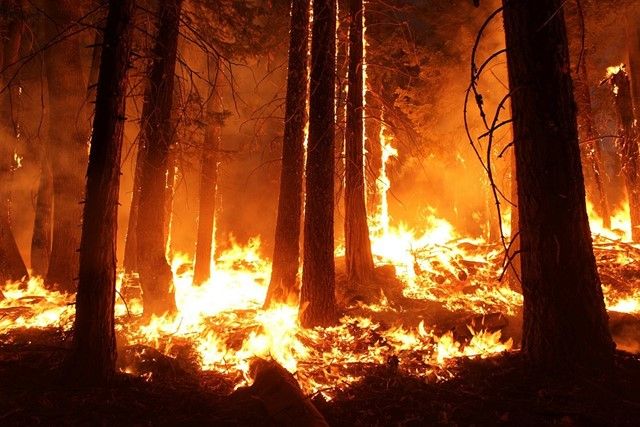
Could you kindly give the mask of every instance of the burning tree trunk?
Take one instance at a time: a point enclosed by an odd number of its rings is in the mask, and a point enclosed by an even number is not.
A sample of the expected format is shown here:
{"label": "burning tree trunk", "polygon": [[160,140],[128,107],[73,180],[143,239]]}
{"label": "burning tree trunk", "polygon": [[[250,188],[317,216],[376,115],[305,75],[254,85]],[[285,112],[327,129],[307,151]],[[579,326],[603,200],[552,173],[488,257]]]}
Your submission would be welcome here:
{"label": "burning tree trunk", "polygon": [[60,40],[57,44],[47,49],[44,54],[49,96],[49,113],[50,121],[48,141],[48,151],[53,177],[54,204],[52,246],[46,281],[50,285],[55,285],[63,291],[71,292],[75,290],[74,280],[78,270],[78,252],[82,211],[81,203],[83,195],[90,125],[85,103],[87,86],[83,76],[79,35],[68,35],[76,18],[77,3],[68,0],[57,2],[49,1],[45,2],[47,15],[46,31],[48,40]]}
{"label": "burning tree trunk", "polygon": [[584,163],[587,168],[588,186],[588,193],[592,196],[599,214],[603,219],[603,227],[611,228],[610,211],[606,189],[606,172],[603,164],[601,142],[598,137],[594,123],[590,90],[587,69],[587,54],[585,45],[585,34],[584,15],[578,2],[568,2],[564,7],[566,19],[571,58],[575,65],[572,69],[572,73],[577,111],[578,132],[582,150]]}
{"label": "burning tree trunk", "polygon": [[181,8],[183,0],[169,0],[160,3],[158,36],[153,51],[153,63],[151,67],[149,84],[143,109],[141,140],[140,144],[145,148],[144,161],[142,166],[139,208],[137,222],[137,260],[143,294],[145,315],[158,314],[176,310],[172,287],[172,272],[165,253],[165,240],[164,211],[166,196],[165,185],[170,146],[173,135],[171,116]]}
{"label": "burning tree trunk", "polygon": [[272,270],[270,283],[265,303],[266,308],[273,302],[283,302],[296,293],[296,281],[299,265],[299,245],[301,222],[305,128],[307,116],[306,109],[308,82],[308,50],[309,28],[309,0],[291,0],[291,20],[287,92],[280,186],[280,192],[276,225]]}
{"label": "burning tree trunk", "polygon": [[46,154],[46,150],[42,150],[41,167],[40,179],[38,188],[35,214],[34,227],[31,245],[31,266],[33,274],[39,276],[44,276],[47,272],[51,250],[52,230],[51,223],[53,208],[53,191],[52,174],[48,159]]}
{"label": "burning tree trunk", "polygon": [[12,174],[15,161],[14,154],[16,147],[16,132],[14,124],[12,103],[17,99],[17,85],[14,80],[15,67],[10,66],[18,60],[24,24],[23,11],[19,1],[11,1],[2,6],[7,8],[6,12],[9,16],[8,25],[2,29],[6,34],[0,50],[0,69],[4,69],[4,74],[0,80],[0,109],[0,135],[2,139],[0,143],[0,179],[2,183],[0,187],[0,283],[10,280],[19,280],[28,275],[26,267],[20,253],[11,229],[10,198],[8,183]]}
{"label": "burning tree trunk", "polygon": [[581,166],[565,24],[560,0],[542,0],[535,2],[524,0],[503,0],[504,16],[516,157],[521,245],[522,288],[524,297],[523,352],[533,364],[548,370],[577,367],[596,369],[612,365],[614,346],[608,329],[605,305],[594,258],[585,202],[584,184]]}
{"label": "burning tree trunk", "polygon": [[336,319],[334,241],[334,196],[335,84],[335,48],[336,26],[336,0],[314,0],[313,5],[313,17],[311,59],[309,134],[306,168],[306,190],[305,207],[303,273],[301,292],[301,322],[305,327],[332,324]]}
{"label": "burning tree trunk", "polygon": [[621,137],[617,142],[617,146],[629,202],[630,217],[632,230],[632,239],[636,242],[640,241],[640,192],[638,176],[640,164],[640,157],[637,139],[638,135],[633,112],[630,81],[623,66],[610,68],[608,78],[613,91],[618,118]]}
{"label": "burning tree trunk", "polygon": [[73,346],[70,366],[80,382],[99,384],[108,382],[115,372],[116,348],[114,317],[116,270],[117,215],[120,175],[120,164],[124,124],[126,85],[131,36],[131,24],[134,6],[134,0],[112,0],[110,3],[101,58],[92,141],[87,174],[86,202],[84,206],[82,233],[80,248],[80,264]]}
{"label": "burning tree trunk", "polygon": [[346,152],[345,175],[346,179],[345,194],[345,228],[346,264],[348,280],[358,283],[364,283],[372,278],[374,266],[370,241],[365,200],[364,160],[363,95],[363,86],[364,46],[363,39],[364,9],[363,0],[350,0],[350,26],[349,37],[350,43],[349,56],[349,84],[347,103]]}
{"label": "burning tree trunk", "polygon": [[[218,93],[216,85],[217,76],[210,75],[210,80],[214,82],[214,87],[211,95],[207,103],[207,117],[208,121],[205,132],[201,158],[201,177],[199,193],[199,205],[198,226],[194,272],[194,284],[202,284],[211,277],[211,267],[216,205],[218,166],[218,153],[220,146],[220,129],[222,124]],[[217,73],[219,67],[215,67]]]}

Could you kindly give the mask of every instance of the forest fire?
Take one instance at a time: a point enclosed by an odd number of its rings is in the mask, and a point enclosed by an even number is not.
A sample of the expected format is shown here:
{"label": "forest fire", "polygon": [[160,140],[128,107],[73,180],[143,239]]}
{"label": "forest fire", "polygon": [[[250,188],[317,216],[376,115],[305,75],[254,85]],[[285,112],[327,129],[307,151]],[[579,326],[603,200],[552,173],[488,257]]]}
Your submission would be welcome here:
{"label": "forest fire", "polygon": [[[252,383],[249,373],[250,362],[254,357],[273,358],[295,375],[307,393],[321,392],[329,399],[337,389],[356,381],[366,365],[386,364],[395,358],[407,370],[433,380],[449,378],[447,362],[458,357],[484,357],[512,349],[514,339],[501,336],[501,330],[484,330],[481,325],[463,324],[469,331],[464,339],[450,331],[438,334],[423,320],[413,326],[403,326],[406,315],[401,306],[392,306],[383,292],[375,304],[356,303],[352,308],[359,314],[346,314],[336,327],[307,330],[299,327],[297,306],[281,305],[262,310],[270,271],[270,262],[261,255],[260,239],[254,239],[245,247],[233,242],[230,249],[219,255],[210,280],[194,287],[192,261],[186,255],[177,255],[172,262],[177,314],[142,319],[142,302],[135,278],[120,273],[116,306],[117,326],[121,346],[145,345],[177,358],[186,347],[195,350],[200,369],[225,372],[239,386]],[[449,310],[481,314],[502,313],[513,317],[520,309],[523,296],[499,280],[503,255],[499,244],[486,242],[482,239],[461,238],[447,221],[433,214],[426,218],[424,232],[417,233],[401,225],[397,228],[388,225],[371,237],[377,265],[392,265],[403,284],[403,295],[413,300],[427,300],[439,302]],[[10,336],[10,331],[26,328],[60,328],[68,331],[73,325],[73,297],[46,289],[41,278],[32,278],[25,284],[18,282],[7,284],[4,289],[5,298],[1,303],[0,335]],[[601,228],[602,220],[594,215],[590,218],[596,252],[601,259],[614,260],[615,267],[608,263],[607,268],[615,271],[640,260],[640,248],[626,240],[629,233],[628,209],[621,209],[613,218],[614,230]],[[604,289],[608,310],[623,313],[640,313],[640,287],[622,289],[604,279]],[[397,324],[384,326],[374,318],[381,312],[391,313]],[[136,366],[122,366],[121,371],[141,375]]]}
{"label": "forest fire", "polygon": [[599,1],[455,0],[447,2],[404,0],[8,0],[0,4],[0,425],[408,426],[413,425],[636,425],[640,414],[640,5],[636,0]]}

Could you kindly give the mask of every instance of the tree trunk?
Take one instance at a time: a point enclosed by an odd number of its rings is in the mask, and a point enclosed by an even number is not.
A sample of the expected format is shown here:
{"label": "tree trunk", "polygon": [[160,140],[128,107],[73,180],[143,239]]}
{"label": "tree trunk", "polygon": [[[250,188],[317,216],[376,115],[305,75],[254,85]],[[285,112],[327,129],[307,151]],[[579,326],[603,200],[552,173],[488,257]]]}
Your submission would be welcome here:
{"label": "tree trunk", "polygon": [[125,114],[126,85],[131,43],[131,25],[134,8],[134,0],[111,0],[105,32],[105,43],[102,50],[91,148],[87,173],[86,201],[84,205],[82,232],[80,246],[79,276],[73,342],[70,367],[74,376],[82,383],[97,384],[107,383],[115,374],[116,348],[114,317],[116,270],[117,215],[121,169],[120,167]]}
{"label": "tree trunk", "polygon": [[621,163],[628,198],[633,241],[640,242],[640,190],[639,186],[640,158],[638,143],[638,135],[634,117],[630,82],[626,70],[622,67],[608,77],[613,92],[618,118],[621,137],[617,142],[617,147]]}
{"label": "tree trunk", "polygon": [[165,185],[169,154],[173,131],[171,116],[174,87],[174,80],[182,0],[169,0],[160,3],[158,36],[153,51],[153,63],[151,67],[149,84],[143,109],[141,140],[140,144],[145,147],[145,160],[142,167],[139,211],[137,221],[137,260],[143,294],[144,310],[145,315],[158,315],[175,310],[175,303],[172,287],[172,272],[165,253],[165,217],[164,213],[166,197]]}
{"label": "tree trunk", "polygon": [[[212,93],[207,102],[207,122],[201,156],[201,176],[199,192],[199,204],[198,225],[194,274],[194,284],[199,285],[210,279],[212,257],[216,204],[218,169],[218,153],[220,146],[220,130],[222,125],[221,114],[220,96],[217,89],[217,75],[210,73],[209,79],[214,85]],[[217,74],[219,67],[215,66]]]}
{"label": "tree trunk", "polygon": [[365,119],[365,169],[367,196],[367,204],[370,211],[377,212],[380,204],[381,197],[379,193],[378,180],[382,171],[382,150],[381,139],[383,126],[383,107],[378,98],[370,91],[366,91],[365,97],[366,103],[366,107],[364,111]]}
{"label": "tree trunk", "polygon": [[274,302],[283,303],[293,296],[297,300],[297,275],[299,267],[303,180],[305,127],[307,119],[307,97],[309,73],[308,68],[308,52],[310,5],[310,0],[291,0],[291,20],[287,90],[279,200],[276,224],[272,269],[270,282],[265,303],[265,308]]}
{"label": "tree trunk", "polygon": [[629,16],[626,17],[626,26],[628,49],[628,55],[629,71],[631,79],[632,89],[632,100],[635,111],[635,117],[640,119],[640,8],[636,7]]}
{"label": "tree trunk", "polygon": [[[50,124],[49,128],[48,153],[53,174],[54,201],[52,247],[46,281],[49,286],[55,286],[62,291],[71,292],[75,291],[75,280],[78,270],[78,253],[83,194],[87,161],[87,145],[89,140],[90,126],[86,105],[87,85],[83,77],[79,35],[63,37],[60,42],[46,50],[44,56],[48,84]],[[61,38],[59,34],[69,28],[77,18],[77,4],[69,0],[62,1],[46,1],[46,32],[48,40]]]}
{"label": "tree trunk", "polygon": [[349,57],[349,75],[347,107],[345,179],[345,235],[347,276],[349,281],[362,284],[372,279],[374,266],[370,241],[365,196],[364,162],[363,93],[363,68],[364,64],[363,21],[364,8],[363,0],[349,0],[350,14],[350,25],[349,38],[350,42]]}
{"label": "tree trunk", "polygon": [[51,252],[52,230],[53,195],[52,174],[48,159],[45,150],[42,150],[41,161],[41,172],[37,195],[35,214],[34,227],[31,245],[31,266],[33,275],[44,277],[48,269],[49,260]]}
{"label": "tree trunk", "polygon": [[533,365],[549,370],[572,369],[578,367],[595,370],[612,365],[614,345],[608,329],[606,311],[594,257],[586,209],[584,183],[580,161],[575,105],[570,71],[567,39],[561,0],[503,0],[505,29],[515,145],[520,224],[522,283],[524,299],[523,352]]}
{"label": "tree trunk", "polygon": [[585,32],[584,15],[580,5],[576,2],[568,2],[564,7],[566,16],[571,62],[576,65],[571,67],[574,86],[574,93],[577,109],[578,134],[581,147],[585,176],[588,183],[587,192],[595,204],[596,210],[603,220],[603,227],[611,228],[610,211],[606,189],[606,172],[602,158],[601,142],[598,137],[593,117],[591,97],[587,67],[587,53],[585,43]]}
{"label": "tree trunk", "polygon": [[129,273],[138,271],[137,256],[137,221],[139,209],[142,170],[145,160],[144,154],[146,150],[139,139],[137,150],[131,203],[128,220],[127,231],[125,241],[125,245],[123,265],[125,271]]}
{"label": "tree trunk", "polygon": [[310,94],[309,131],[306,171],[306,188],[304,234],[303,274],[301,292],[301,322],[304,327],[333,324],[337,319],[337,311],[335,295],[334,226],[333,222],[334,208],[334,175],[335,163],[334,159],[335,121],[335,50],[336,28],[336,0],[314,0],[313,5]]}
{"label": "tree trunk", "polygon": [[17,102],[17,92],[18,86],[12,77],[15,72],[15,67],[11,67],[19,58],[22,35],[25,24],[22,15],[22,4],[17,1],[12,1],[5,5],[7,12],[14,15],[3,30],[6,34],[6,38],[2,44],[0,54],[0,69],[7,68],[0,80],[0,87],[2,91],[0,95],[0,135],[1,139],[0,144],[0,283],[10,280],[19,280],[29,275],[15,240],[11,227],[10,181],[14,170],[14,153],[16,149],[16,131],[14,123],[13,103]]}

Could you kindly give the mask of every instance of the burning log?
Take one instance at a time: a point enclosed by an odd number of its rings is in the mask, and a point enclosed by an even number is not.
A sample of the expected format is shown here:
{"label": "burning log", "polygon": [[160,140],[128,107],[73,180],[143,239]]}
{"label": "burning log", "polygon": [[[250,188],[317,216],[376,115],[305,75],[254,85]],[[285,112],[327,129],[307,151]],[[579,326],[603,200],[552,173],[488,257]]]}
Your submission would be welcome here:
{"label": "burning log", "polygon": [[308,398],[303,393],[294,377],[276,362],[257,359],[250,366],[250,375],[255,378],[253,385],[246,390],[255,398],[262,402],[270,417],[277,426],[293,426],[328,427],[328,423]]}

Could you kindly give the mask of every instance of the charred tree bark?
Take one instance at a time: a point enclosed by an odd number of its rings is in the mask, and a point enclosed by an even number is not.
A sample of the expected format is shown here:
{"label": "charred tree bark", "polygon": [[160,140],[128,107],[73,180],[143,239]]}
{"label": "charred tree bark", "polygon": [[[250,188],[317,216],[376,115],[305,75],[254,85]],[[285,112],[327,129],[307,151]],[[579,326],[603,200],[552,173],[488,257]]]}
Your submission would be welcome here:
{"label": "charred tree bark", "polygon": [[592,199],[595,204],[596,210],[603,220],[603,225],[606,229],[611,227],[610,210],[606,189],[606,172],[603,162],[601,142],[598,137],[593,117],[591,97],[587,67],[587,54],[585,44],[585,31],[584,16],[581,6],[576,2],[568,2],[564,7],[566,18],[571,60],[572,64],[572,73],[577,111],[578,132],[587,182],[587,193]]}
{"label": "charred tree bark", "polygon": [[599,278],[597,273],[586,209],[585,194],[577,132],[576,113],[570,70],[566,31],[561,0],[503,0],[505,29],[515,145],[520,223],[522,283],[524,299],[523,352],[532,364],[546,370],[583,368],[595,370],[612,366],[614,345],[608,329],[606,312]]}
{"label": "charred tree bark", "polygon": [[8,23],[6,28],[1,28],[4,40],[0,46],[0,69],[6,69],[0,79],[0,83],[3,90],[0,94],[0,135],[1,139],[0,144],[0,283],[10,280],[19,280],[29,275],[15,240],[11,227],[11,200],[9,184],[14,168],[14,153],[16,149],[16,132],[12,105],[17,99],[17,85],[12,77],[15,72],[15,67],[10,66],[18,61],[23,30],[25,26],[21,2],[13,0],[2,6],[6,9]]}
{"label": "charred tree bark", "polygon": [[32,274],[44,277],[48,269],[49,260],[51,252],[52,231],[53,193],[52,173],[45,150],[43,150],[41,162],[41,172],[37,195],[35,214],[34,227],[31,245],[31,262]]}
{"label": "charred tree bark", "polygon": [[86,201],[84,206],[82,232],[80,247],[80,264],[72,354],[70,358],[72,373],[81,383],[106,384],[115,374],[116,348],[114,317],[116,270],[117,215],[120,177],[120,166],[125,115],[126,86],[131,40],[131,24],[134,7],[134,0],[111,0],[105,31],[105,42],[102,50],[92,142],[87,173]]}
{"label": "charred tree bark", "polygon": [[151,67],[149,84],[143,109],[141,140],[140,144],[145,147],[145,157],[142,168],[139,208],[137,223],[137,260],[143,294],[144,310],[145,316],[175,311],[175,302],[172,287],[172,272],[165,253],[165,217],[164,213],[166,197],[165,185],[169,154],[173,132],[171,116],[174,87],[174,81],[182,0],[169,0],[160,3],[158,36],[153,51],[153,63]]}
{"label": "charred tree bark", "polygon": [[[218,115],[222,114],[219,103],[219,95],[214,83],[213,91],[207,103],[207,112],[208,122],[205,133],[201,156],[201,176],[199,194],[199,206],[198,225],[194,274],[194,283],[198,285],[203,283],[210,279],[216,206],[218,170],[218,153],[220,146],[220,130],[223,122]],[[212,81],[216,81],[217,77],[213,77]]]}
{"label": "charred tree bark", "polygon": [[364,21],[363,17],[364,9],[363,0],[349,0],[350,14],[350,25],[349,38],[350,42],[349,57],[349,75],[347,106],[347,119],[345,141],[346,148],[345,173],[345,236],[347,276],[349,281],[356,283],[364,283],[372,279],[374,267],[369,231],[365,198],[364,157],[364,119],[363,115],[364,105],[363,93],[364,87],[363,75],[364,57],[363,28]]}
{"label": "charred tree bark", "polygon": [[335,163],[334,158],[335,128],[335,49],[336,27],[336,0],[314,0],[313,5],[310,93],[309,134],[306,168],[306,186],[304,236],[303,274],[301,292],[301,324],[306,327],[333,324],[337,319],[337,311],[335,295],[334,224],[334,177]]}
{"label": "charred tree bark", "polygon": [[289,298],[297,294],[297,275],[299,267],[303,180],[305,127],[307,119],[308,63],[308,52],[310,5],[310,0],[291,0],[291,20],[287,91],[280,186],[271,277],[265,303],[265,308],[274,303],[284,303]]}
{"label": "charred tree bark", "polygon": [[621,162],[624,179],[628,197],[633,241],[640,242],[640,187],[639,189],[640,156],[638,144],[638,134],[633,111],[631,88],[628,76],[624,68],[620,67],[617,71],[609,76],[609,82],[612,87],[619,124],[621,137],[617,142],[617,148]]}
{"label": "charred tree bark", "polygon": [[[53,174],[54,201],[52,246],[46,281],[49,286],[55,286],[62,291],[73,292],[76,288],[74,281],[78,271],[78,250],[81,230],[79,226],[81,221],[83,193],[87,160],[87,146],[89,139],[90,125],[86,102],[87,85],[83,77],[80,48],[80,38],[76,35],[65,35],[60,42],[46,50],[44,54],[49,96],[49,115],[50,119],[48,147],[48,153]],[[69,0],[45,2],[48,17],[45,29],[49,40],[60,38],[60,33],[68,30],[76,20],[77,4]]]}

